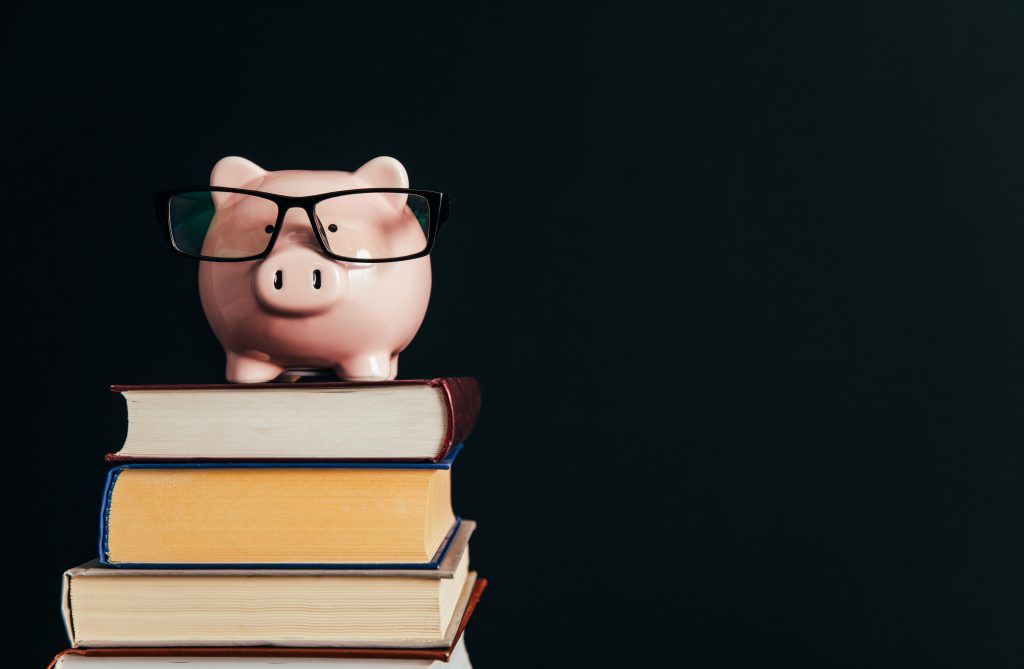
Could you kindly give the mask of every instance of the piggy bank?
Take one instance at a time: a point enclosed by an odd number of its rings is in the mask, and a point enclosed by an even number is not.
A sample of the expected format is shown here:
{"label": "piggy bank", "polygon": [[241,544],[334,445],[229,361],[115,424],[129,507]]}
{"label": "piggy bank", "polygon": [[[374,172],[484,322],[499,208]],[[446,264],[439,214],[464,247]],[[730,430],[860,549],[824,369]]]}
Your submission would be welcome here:
{"label": "piggy bank", "polygon": [[[332,370],[340,379],[364,381],[388,380],[396,377],[398,356],[413,339],[426,313],[431,287],[430,255],[390,262],[357,262],[387,253],[402,255],[408,250],[423,247],[427,233],[410,202],[413,197],[402,193],[366,193],[315,204],[290,206],[297,199],[280,202],[224,191],[212,193],[216,211],[201,243],[202,256],[224,256],[274,240],[267,256],[253,260],[199,263],[199,289],[204,313],[226,353],[226,377],[230,382],[251,383],[271,381],[287,371]],[[409,189],[407,170],[393,157],[377,157],[354,171],[267,171],[245,158],[231,156],[221,159],[212,170],[211,187],[246,190],[299,198],[356,189]],[[339,261],[323,252],[327,249],[354,260]]]}

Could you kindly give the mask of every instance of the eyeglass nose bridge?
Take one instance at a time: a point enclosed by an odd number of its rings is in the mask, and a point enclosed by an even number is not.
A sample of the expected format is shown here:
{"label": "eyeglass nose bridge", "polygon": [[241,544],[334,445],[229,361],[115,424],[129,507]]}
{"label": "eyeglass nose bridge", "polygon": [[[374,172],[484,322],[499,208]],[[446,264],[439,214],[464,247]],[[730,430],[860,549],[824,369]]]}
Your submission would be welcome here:
{"label": "eyeglass nose bridge", "polygon": [[[318,217],[316,216],[314,203],[281,203],[277,206],[279,210],[272,237],[266,253],[272,252],[280,236],[284,234],[288,240],[297,243],[302,243],[317,247],[329,255],[324,239],[324,233]],[[312,230],[312,234],[306,233],[306,238],[296,241],[292,236],[305,229],[299,222],[286,224],[287,214],[293,209],[298,209],[306,214],[308,224]],[[285,227],[295,227],[299,229],[285,231]]]}

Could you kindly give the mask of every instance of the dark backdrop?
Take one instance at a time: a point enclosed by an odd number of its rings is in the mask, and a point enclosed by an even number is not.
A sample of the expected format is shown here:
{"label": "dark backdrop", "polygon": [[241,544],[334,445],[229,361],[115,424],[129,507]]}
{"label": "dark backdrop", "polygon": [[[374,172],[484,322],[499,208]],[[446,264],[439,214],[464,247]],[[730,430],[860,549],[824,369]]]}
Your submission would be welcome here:
{"label": "dark backdrop", "polygon": [[17,571],[3,598],[19,614],[11,666],[40,666],[65,643],[57,608],[60,572],[94,555],[104,453],[119,446],[125,419],[108,383],[221,381],[223,356],[199,309],[195,263],[170,255],[150,218],[153,190],[203,182],[218,157],[239,153],[269,168],[352,168],[381,153],[400,158],[417,186],[452,192],[454,218],[435,248],[433,305],[420,334],[402,358],[402,377],[476,374],[484,387],[484,413],[454,475],[457,511],[480,522],[472,561],[493,582],[467,635],[478,667],[679,660],[693,666],[1020,666],[1024,658],[1024,564],[1022,466],[1024,388],[1024,5],[1018,2],[840,3],[709,3],[662,15],[642,8],[580,3],[574,10],[500,2],[460,7],[323,2],[274,7],[24,8],[10,15],[3,29],[4,277],[11,386],[22,389],[7,404],[9,566]]}

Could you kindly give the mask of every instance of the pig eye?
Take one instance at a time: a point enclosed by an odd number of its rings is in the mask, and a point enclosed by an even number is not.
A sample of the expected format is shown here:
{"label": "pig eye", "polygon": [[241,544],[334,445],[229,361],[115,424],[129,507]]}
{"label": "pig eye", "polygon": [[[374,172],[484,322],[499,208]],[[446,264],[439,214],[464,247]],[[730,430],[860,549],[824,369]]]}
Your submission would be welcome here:
{"label": "pig eye", "polygon": [[337,232],[338,228],[338,226],[337,225],[332,223],[328,226],[328,230],[333,233],[333,232]]}
{"label": "pig eye", "polygon": [[268,234],[272,234],[275,228],[271,225],[267,225],[265,228],[265,232]]}

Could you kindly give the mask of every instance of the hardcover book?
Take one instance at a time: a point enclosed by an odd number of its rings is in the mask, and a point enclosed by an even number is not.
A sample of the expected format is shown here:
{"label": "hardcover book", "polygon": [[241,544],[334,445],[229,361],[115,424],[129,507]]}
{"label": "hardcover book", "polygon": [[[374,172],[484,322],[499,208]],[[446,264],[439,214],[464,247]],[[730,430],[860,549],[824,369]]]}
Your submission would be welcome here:
{"label": "hardcover book", "polygon": [[102,505],[100,531],[100,562],[110,566],[262,566],[275,567],[379,565],[430,568],[435,562],[457,522],[451,506],[450,471],[459,447],[440,463],[138,464],[115,468],[109,473]]}
{"label": "hardcover book", "polygon": [[356,382],[187,385],[114,385],[111,390],[123,394],[127,405],[128,431],[122,450],[107,455],[107,460],[115,463],[157,461],[222,461],[395,460],[440,462],[448,455],[451,448],[469,436],[479,413],[480,395],[478,382],[469,376],[423,380],[407,380],[367,383]]}
{"label": "hardcover book", "polygon": [[96,560],[65,572],[62,600],[65,624],[72,647],[211,646],[365,647],[388,648],[451,648],[476,586],[476,574],[469,571],[468,541],[475,524],[468,520],[463,522],[438,570],[236,569],[118,569],[99,566]]}

